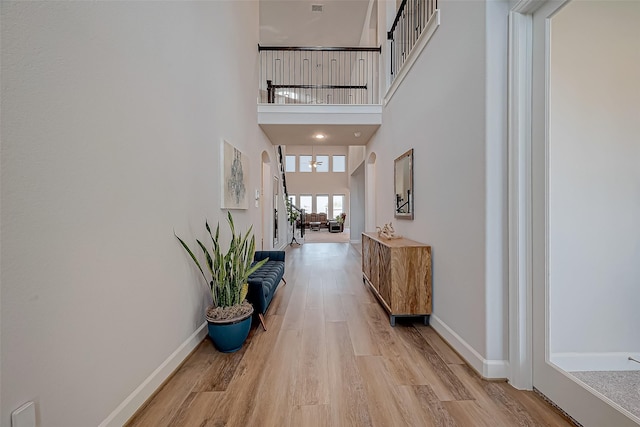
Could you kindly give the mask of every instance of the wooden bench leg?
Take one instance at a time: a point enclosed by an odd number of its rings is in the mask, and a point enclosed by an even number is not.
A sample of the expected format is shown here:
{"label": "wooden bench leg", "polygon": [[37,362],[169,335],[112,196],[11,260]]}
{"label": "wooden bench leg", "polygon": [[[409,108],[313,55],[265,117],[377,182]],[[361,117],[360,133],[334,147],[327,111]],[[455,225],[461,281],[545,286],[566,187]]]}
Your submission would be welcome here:
{"label": "wooden bench leg", "polygon": [[264,330],[264,331],[268,331],[267,330],[264,317],[263,314],[259,313],[258,316],[261,324]]}

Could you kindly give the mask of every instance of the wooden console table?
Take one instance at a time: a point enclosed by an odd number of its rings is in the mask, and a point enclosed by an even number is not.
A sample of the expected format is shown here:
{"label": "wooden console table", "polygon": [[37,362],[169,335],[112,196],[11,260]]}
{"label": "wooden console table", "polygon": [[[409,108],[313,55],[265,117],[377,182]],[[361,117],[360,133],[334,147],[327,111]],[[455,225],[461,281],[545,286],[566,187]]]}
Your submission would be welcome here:
{"label": "wooden console table", "polygon": [[404,238],[394,239],[386,239],[378,237],[377,233],[365,232],[362,236],[362,260],[363,280],[369,287],[389,314],[391,326],[395,326],[396,317],[424,317],[424,324],[428,324],[432,308],[431,255],[431,247],[427,245]]}

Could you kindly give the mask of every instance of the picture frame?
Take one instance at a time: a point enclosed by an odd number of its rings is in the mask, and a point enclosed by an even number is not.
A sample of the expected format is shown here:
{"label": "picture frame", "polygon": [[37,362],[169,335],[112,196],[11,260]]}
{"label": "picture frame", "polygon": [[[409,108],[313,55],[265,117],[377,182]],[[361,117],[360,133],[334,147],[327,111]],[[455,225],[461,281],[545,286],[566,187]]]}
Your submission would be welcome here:
{"label": "picture frame", "polygon": [[227,141],[223,139],[221,145],[221,209],[248,209],[249,202],[248,185],[249,158],[236,147]]}

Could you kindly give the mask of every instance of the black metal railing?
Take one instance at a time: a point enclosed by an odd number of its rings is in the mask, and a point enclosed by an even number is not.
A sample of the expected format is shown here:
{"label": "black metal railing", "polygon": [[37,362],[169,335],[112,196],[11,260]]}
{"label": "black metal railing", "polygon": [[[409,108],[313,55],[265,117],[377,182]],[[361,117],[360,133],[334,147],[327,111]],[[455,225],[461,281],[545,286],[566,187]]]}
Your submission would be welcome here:
{"label": "black metal railing", "polygon": [[438,0],[403,0],[398,11],[393,24],[390,30],[387,34],[387,39],[391,41],[391,82],[396,77],[425,28],[430,20],[434,15],[438,5]]}
{"label": "black metal railing", "polygon": [[260,60],[260,102],[282,104],[379,104],[379,57],[382,47],[295,47],[259,46]]}

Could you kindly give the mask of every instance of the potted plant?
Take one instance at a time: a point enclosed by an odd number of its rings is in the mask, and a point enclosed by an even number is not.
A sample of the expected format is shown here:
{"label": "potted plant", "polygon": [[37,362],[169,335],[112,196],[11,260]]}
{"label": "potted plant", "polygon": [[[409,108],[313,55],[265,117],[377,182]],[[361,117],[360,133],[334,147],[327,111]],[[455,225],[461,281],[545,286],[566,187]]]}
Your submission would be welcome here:
{"label": "potted plant", "polygon": [[293,206],[290,199],[286,198],[285,200],[288,217],[288,221],[290,224],[294,224],[294,223],[298,218],[299,217],[299,213]]}
{"label": "potted plant", "polygon": [[335,221],[340,225],[340,232],[343,232],[344,230],[344,224],[346,217],[346,213],[341,213],[335,217]]}
{"label": "potted plant", "polygon": [[232,214],[228,212],[227,220],[231,231],[231,239],[227,252],[223,250],[219,242],[219,222],[213,235],[207,221],[204,223],[212,242],[211,252],[200,240],[195,240],[203,253],[210,279],[205,273],[200,263],[188,245],[176,235],[181,244],[201,272],[204,279],[208,283],[212,298],[212,305],[207,308],[206,316],[209,335],[218,349],[223,352],[233,352],[239,350],[246,339],[250,330],[253,307],[245,300],[248,290],[247,278],[268,260],[266,259],[253,264],[255,249],[255,237],[252,233],[252,225],[245,234],[236,234]]}

